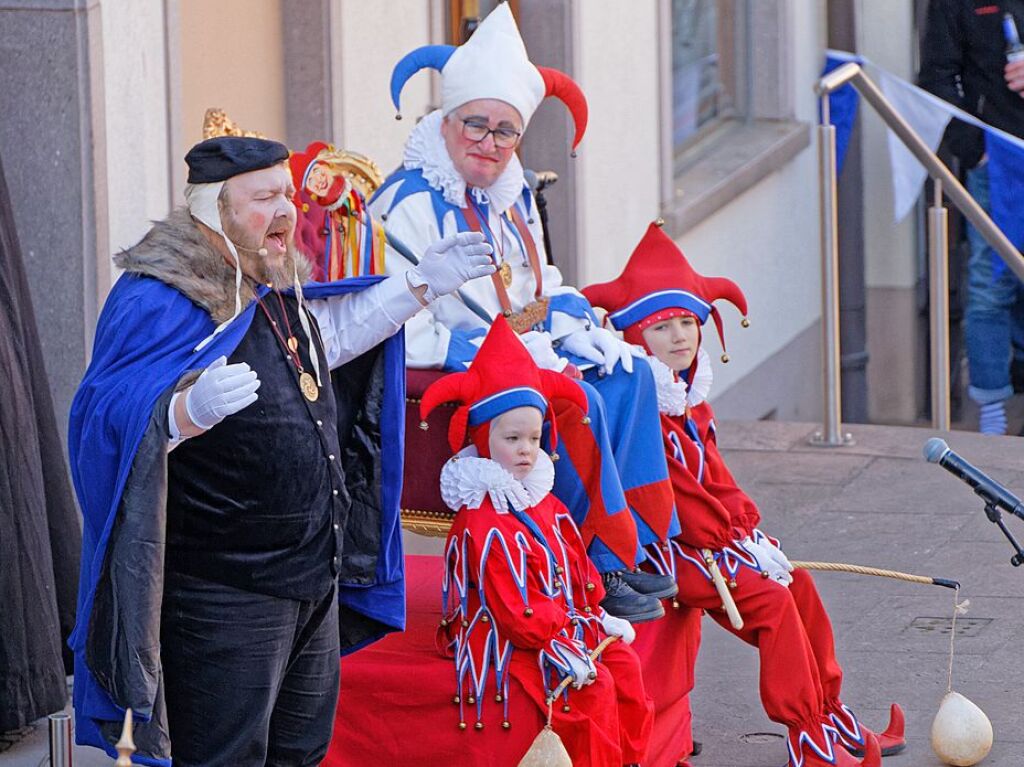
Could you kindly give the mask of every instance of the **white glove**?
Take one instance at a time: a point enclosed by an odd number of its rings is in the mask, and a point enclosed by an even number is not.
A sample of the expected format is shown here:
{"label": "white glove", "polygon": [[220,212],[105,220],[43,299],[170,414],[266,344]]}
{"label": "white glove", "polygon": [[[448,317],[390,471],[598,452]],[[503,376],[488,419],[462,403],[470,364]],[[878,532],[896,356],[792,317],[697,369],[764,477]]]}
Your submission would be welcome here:
{"label": "white glove", "polygon": [[551,336],[548,332],[534,331],[529,331],[520,335],[519,338],[526,347],[534,361],[539,368],[561,372],[568,363],[568,360],[558,356],[553,349]]}
{"label": "white glove", "polygon": [[606,374],[613,372],[616,364],[621,362],[623,369],[628,373],[632,373],[633,369],[632,357],[633,353],[632,347],[606,329],[598,327],[577,330],[564,337],[561,341],[562,346],[569,352],[598,364],[602,372]]}
{"label": "white glove", "polygon": [[794,567],[784,552],[773,542],[771,538],[758,529],[754,529],[754,539],[761,547],[765,549],[768,555],[771,559],[788,573],[794,572]]}
{"label": "white glove", "polygon": [[248,364],[243,362],[228,365],[225,356],[221,356],[209,365],[188,390],[185,399],[185,407],[188,417],[197,428],[208,430],[220,422],[226,417],[240,411],[257,400],[256,390],[261,386],[258,377]]}
{"label": "white glove", "polygon": [[759,569],[763,572],[767,572],[769,577],[787,587],[793,580],[789,572],[773,558],[765,547],[747,537],[738,543],[740,547],[756,560]]}
{"label": "white glove", "polygon": [[421,258],[419,264],[406,272],[406,278],[411,287],[427,286],[423,301],[429,303],[460,288],[466,281],[491,274],[496,270],[490,256],[492,249],[480,232],[461,232],[436,241],[428,247]]}
{"label": "white glove", "polygon": [[595,666],[589,657],[581,657],[574,654],[567,654],[565,659],[570,667],[570,673],[573,680],[571,684],[573,688],[578,689],[584,686],[591,684],[596,680],[597,674]]}
{"label": "white glove", "polygon": [[656,388],[658,407],[659,411],[671,416],[679,416],[685,413],[687,401],[687,383],[683,380],[676,380],[676,376],[672,369],[667,366],[652,354],[648,359],[654,378]]}
{"label": "white glove", "polygon": [[620,637],[627,645],[632,643],[636,636],[635,629],[629,621],[616,617],[606,612],[601,618],[602,626],[606,634]]}

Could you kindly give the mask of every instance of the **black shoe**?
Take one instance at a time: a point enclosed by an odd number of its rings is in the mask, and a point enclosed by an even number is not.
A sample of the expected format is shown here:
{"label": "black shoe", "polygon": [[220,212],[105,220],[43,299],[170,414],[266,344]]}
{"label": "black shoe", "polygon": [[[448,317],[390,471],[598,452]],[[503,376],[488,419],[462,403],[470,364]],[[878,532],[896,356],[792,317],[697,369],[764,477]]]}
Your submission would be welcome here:
{"label": "black shoe", "polygon": [[603,583],[607,594],[600,604],[604,609],[613,616],[635,623],[647,622],[663,617],[665,613],[664,608],[659,600],[651,596],[638,593],[627,585],[620,572],[610,572],[602,575]]}
{"label": "black shoe", "polygon": [[692,748],[690,756],[697,756],[702,752],[703,746],[702,742],[694,740],[692,742]]}
{"label": "black shoe", "polygon": [[668,575],[654,574],[637,569],[632,571],[622,571],[618,573],[628,586],[636,592],[659,599],[673,598],[678,592],[678,586],[674,578]]}

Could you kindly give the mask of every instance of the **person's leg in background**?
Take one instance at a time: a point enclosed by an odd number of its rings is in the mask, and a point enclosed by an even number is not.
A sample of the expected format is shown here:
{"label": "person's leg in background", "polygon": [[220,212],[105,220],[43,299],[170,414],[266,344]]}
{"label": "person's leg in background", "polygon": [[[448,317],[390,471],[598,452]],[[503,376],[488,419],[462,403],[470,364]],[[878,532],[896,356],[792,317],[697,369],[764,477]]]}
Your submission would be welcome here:
{"label": "person's leg in background", "polygon": [[[967,393],[980,409],[979,432],[990,434],[1006,434],[1007,426],[1005,402],[1013,393],[1010,377],[1013,310],[1021,286],[1014,273],[1008,269],[976,230],[968,222],[967,231],[972,252],[968,265],[968,293],[965,317],[965,339],[970,381]],[[968,189],[982,207],[989,210],[989,182],[987,169],[983,164],[968,173]]]}

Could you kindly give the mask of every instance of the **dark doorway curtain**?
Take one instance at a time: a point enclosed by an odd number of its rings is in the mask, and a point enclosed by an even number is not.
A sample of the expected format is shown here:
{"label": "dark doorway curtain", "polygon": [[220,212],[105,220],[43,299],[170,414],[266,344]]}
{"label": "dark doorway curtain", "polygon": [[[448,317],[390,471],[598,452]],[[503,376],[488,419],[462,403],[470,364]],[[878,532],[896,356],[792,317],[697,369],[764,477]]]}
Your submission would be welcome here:
{"label": "dark doorway curtain", "polygon": [[65,642],[74,622],[81,542],[81,529],[56,422],[13,216],[11,200],[0,161],[0,732],[15,729],[66,706],[65,663],[70,661]]}

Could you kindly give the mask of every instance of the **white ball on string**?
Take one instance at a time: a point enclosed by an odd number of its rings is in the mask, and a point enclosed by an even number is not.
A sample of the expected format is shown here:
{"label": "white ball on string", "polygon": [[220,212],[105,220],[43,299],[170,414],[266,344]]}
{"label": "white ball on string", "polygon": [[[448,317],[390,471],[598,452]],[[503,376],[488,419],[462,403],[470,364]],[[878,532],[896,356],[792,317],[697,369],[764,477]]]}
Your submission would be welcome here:
{"label": "white ball on string", "polygon": [[937,756],[945,763],[954,767],[968,767],[978,764],[988,755],[993,743],[993,732],[991,723],[986,714],[974,703],[959,693],[951,691],[946,694],[932,723],[931,734],[932,747]]}

